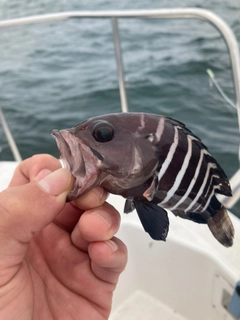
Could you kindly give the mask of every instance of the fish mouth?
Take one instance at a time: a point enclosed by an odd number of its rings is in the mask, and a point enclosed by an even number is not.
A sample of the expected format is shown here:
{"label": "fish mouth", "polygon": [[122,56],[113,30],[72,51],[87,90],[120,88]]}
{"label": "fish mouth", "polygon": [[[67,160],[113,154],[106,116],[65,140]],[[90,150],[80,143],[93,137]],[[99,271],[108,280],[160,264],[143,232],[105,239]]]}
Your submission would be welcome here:
{"label": "fish mouth", "polygon": [[67,201],[71,201],[77,198],[81,195],[89,190],[93,186],[97,179],[97,169],[93,162],[93,155],[90,148],[81,140],[73,135],[70,130],[64,129],[66,130],[53,130],[52,135],[56,141],[59,151],[61,160],[64,168],[68,169],[75,178],[75,180],[73,188],[70,192],[67,197]]}

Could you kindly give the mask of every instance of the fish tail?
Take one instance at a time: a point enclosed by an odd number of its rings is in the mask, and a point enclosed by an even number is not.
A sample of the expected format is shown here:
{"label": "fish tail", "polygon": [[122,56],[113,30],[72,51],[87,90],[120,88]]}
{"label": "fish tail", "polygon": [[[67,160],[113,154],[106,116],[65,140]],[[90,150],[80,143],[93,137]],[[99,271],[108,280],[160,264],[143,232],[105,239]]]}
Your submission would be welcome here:
{"label": "fish tail", "polygon": [[210,229],[213,235],[220,243],[226,247],[228,247],[232,246],[233,242],[234,234],[234,228],[229,216],[226,210],[222,205],[219,210],[212,216],[207,221],[209,229]]}

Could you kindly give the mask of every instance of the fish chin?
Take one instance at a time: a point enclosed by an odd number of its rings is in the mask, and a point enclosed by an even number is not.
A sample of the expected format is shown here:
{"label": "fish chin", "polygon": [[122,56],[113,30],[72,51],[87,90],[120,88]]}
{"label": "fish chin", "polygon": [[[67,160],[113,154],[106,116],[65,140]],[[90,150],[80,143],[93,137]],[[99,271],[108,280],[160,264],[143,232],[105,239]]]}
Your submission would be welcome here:
{"label": "fish chin", "polygon": [[97,180],[98,174],[97,166],[94,162],[94,158],[90,148],[81,140],[77,138],[68,130],[54,130],[51,135],[55,138],[60,154],[60,158],[62,161],[64,168],[68,169],[75,178],[75,182],[73,188],[67,197],[67,201],[71,201],[77,198],[81,195],[86,192],[90,189],[95,186]]}

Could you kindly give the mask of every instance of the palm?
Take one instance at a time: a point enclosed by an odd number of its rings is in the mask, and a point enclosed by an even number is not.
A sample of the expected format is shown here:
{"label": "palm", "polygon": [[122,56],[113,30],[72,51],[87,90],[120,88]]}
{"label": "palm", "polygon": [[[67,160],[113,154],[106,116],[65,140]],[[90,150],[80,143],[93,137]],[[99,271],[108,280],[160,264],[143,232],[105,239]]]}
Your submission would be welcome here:
{"label": "palm", "polygon": [[111,306],[111,300],[109,296],[113,291],[115,284],[105,282],[95,276],[91,269],[91,261],[87,252],[81,251],[72,244],[69,233],[52,223],[43,231],[37,235],[31,243],[26,258],[28,267],[24,264],[25,271],[28,275],[29,285],[32,286],[35,298],[32,302],[32,311],[35,316],[41,315],[41,319],[65,319],[67,313],[67,318],[76,318],[80,314],[82,319],[107,319]]}

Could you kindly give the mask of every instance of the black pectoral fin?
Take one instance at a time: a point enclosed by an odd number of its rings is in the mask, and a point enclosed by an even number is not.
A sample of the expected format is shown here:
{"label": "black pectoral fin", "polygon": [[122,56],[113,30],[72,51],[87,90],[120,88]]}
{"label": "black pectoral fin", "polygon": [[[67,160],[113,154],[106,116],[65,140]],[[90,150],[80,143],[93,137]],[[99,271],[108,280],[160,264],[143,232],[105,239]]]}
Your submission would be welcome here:
{"label": "black pectoral fin", "polygon": [[135,209],[135,206],[133,201],[127,199],[125,203],[124,209],[124,213],[128,213],[127,214],[131,212]]}
{"label": "black pectoral fin", "polygon": [[164,209],[160,207],[156,204],[143,202],[138,202],[134,201],[135,206],[139,217],[142,224],[146,232],[155,240],[161,240],[165,241],[168,233],[169,227],[169,221],[167,213]]}

